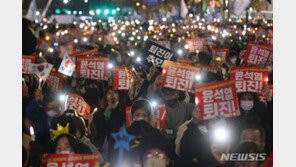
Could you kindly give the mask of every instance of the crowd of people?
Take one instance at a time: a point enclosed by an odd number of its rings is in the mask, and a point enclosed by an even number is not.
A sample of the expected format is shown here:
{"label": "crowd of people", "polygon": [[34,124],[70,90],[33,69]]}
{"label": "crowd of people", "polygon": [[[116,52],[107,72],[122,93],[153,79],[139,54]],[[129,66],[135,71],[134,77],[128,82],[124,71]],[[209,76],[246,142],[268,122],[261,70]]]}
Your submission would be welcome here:
{"label": "crowd of people", "polygon": [[[100,166],[118,166],[118,150],[114,149],[115,141],[111,134],[117,133],[126,126],[126,107],[131,107],[131,126],[127,127],[127,132],[136,137],[129,143],[130,149],[124,151],[122,166],[169,167],[177,166],[216,167],[232,166],[239,167],[259,167],[265,161],[226,161],[221,159],[222,153],[265,153],[265,160],[272,156],[273,148],[273,100],[268,85],[264,90],[265,101],[260,100],[259,95],[252,92],[238,93],[240,115],[230,118],[218,117],[212,120],[200,121],[201,110],[195,102],[195,94],[162,87],[163,77],[160,67],[155,65],[151,66],[145,64],[145,57],[141,56],[147,41],[169,41],[171,50],[181,57],[192,60],[192,66],[211,65],[218,69],[214,72],[208,72],[200,82],[205,83],[230,80],[230,68],[245,66],[244,55],[249,41],[265,44],[272,44],[272,21],[256,18],[250,20],[240,19],[217,19],[210,21],[192,18],[170,22],[165,21],[157,23],[152,20],[126,20],[122,18],[114,21],[107,20],[89,21],[91,20],[75,21],[70,25],[63,25],[55,22],[35,24],[23,18],[23,46],[22,51],[23,55],[34,55],[36,64],[46,62],[54,65],[53,71],[57,71],[62,61],[59,51],[59,46],[69,42],[75,42],[75,52],[80,52],[95,49],[99,52],[92,57],[108,57],[114,66],[123,66],[133,70],[135,77],[134,82],[129,90],[114,90],[110,68],[107,80],[97,80],[81,78],[76,70],[71,76],[63,76],[63,85],[59,91],[55,91],[45,82],[41,89],[38,85],[38,78],[32,74],[23,74],[22,97],[23,166],[38,167],[41,163],[41,154],[49,153],[60,154],[97,154]],[[90,107],[91,113],[83,117],[73,110],[63,110],[62,103],[59,98],[61,94],[69,94],[74,93],[80,95]],[[158,104],[165,104],[166,112],[165,126],[161,129],[152,126],[154,108],[151,102],[156,100]],[[199,51],[191,52],[186,51],[184,40],[192,37],[205,38],[205,48]],[[224,63],[211,59],[210,52],[211,47],[229,49],[228,60]],[[227,141],[222,143],[217,141],[211,135],[214,129],[222,125],[226,126],[229,131]],[[89,33],[95,31],[103,34],[105,39],[93,40],[82,38]],[[258,67],[268,69],[269,84],[272,84],[272,62],[268,62],[266,65]],[[67,34],[71,34],[72,38],[53,40],[48,34],[58,37]],[[63,133],[54,133],[58,128],[68,129]],[[39,45],[42,41],[49,41],[50,46]],[[35,140],[30,133],[30,126],[34,128]]]}

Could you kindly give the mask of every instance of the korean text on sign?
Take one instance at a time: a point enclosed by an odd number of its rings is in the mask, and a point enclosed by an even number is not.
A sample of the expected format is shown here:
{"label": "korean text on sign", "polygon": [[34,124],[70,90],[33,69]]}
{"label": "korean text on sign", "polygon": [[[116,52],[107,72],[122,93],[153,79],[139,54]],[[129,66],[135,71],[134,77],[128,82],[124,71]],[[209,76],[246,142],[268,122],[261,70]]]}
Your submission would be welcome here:
{"label": "korean text on sign", "polygon": [[93,79],[96,80],[107,80],[106,75],[108,68],[109,58],[98,57],[94,57],[78,56],[77,59],[77,63],[76,70],[80,75],[81,78]]}
{"label": "korean text on sign", "polygon": [[145,51],[146,59],[149,64],[155,65],[163,67],[164,60],[173,60],[174,53],[170,50],[151,41],[148,41],[146,45]]}
{"label": "korean text on sign", "polygon": [[62,88],[63,81],[63,77],[59,74],[55,73],[50,73],[50,74],[47,79],[47,81],[50,87],[55,91],[61,90]]}
{"label": "korean text on sign", "polygon": [[188,48],[189,52],[195,52],[196,50],[203,51],[203,50],[205,46],[205,39],[203,38],[194,38],[190,39],[186,39],[185,41],[185,44],[188,45],[189,49]]}
{"label": "korean text on sign", "polygon": [[231,80],[234,80],[235,82],[236,89],[237,93],[247,92],[251,92],[261,94],[263,90],[266,83],[266,79],[268,79],[268,69],[264,68],[248,67],[233,67],[235,68],[231,68],[230,73]]}
{"label": "korean text on sign", "polygon": [[130,88],[132,80],[133,80],[131,75],[126,67],[115,66],[113,70],[113,84],[114,90],[128,90]]}
{"label": "korean text on sign", "polygon": [[200,72],[200,68],[192,66],[183,66],[185,65],[177,62],[167,61],[167,59],[164,63],[163,72],[162,70],[162,75],[164,75],[164,79],[163,82],[160,86],[168,88],[182,91],[187,92],[192,92],[194,82],[196,77],[199,73]]}
{"label": "korean text on sign", "polygon": [[69,94],[67,97],[66,101],[66,105],[65,110],[73,110],[77,112],[80,116],[84,116],[90,114],[90,106],[86,103],[82,97],[77,94]]}
{"label": "korean text on sign", "polygon": [[272,46],[270,45],[259,44],[251,41],[251,42],[248,43],[248,46],[245,54],[244,61],[246,64],[247,65],[253,64],[256,65],[264,65],[268,62],[272,55],[272,50],[273,52]]}
{"label": "korean text on sign", "polygon": [[41,157],[41,162],[40,167],[83,167],[94,167],[99,166],[98,161],[99,161],[98,156],[97,154],[42,154]]}
{"label": "korean text on sign", "polygon": [[238,116],[240,115],[237,94],[235,88],[235,86],[234,81],[218,81],[220,82],[215,82],[204,84],[199,84],[195,86],[195,92],[196,92],[195,96],[197,100],[199,108],[201,111],[201,115],[200,119],[203,120],[209,120],[214,119],[218,116],[222,115],[226,117],[231,117]]}
{"label": "korean text on sign", "polygon": [[22,73],[27,74],[31,73],[28,71],[30,71],[29,66],[30,68],[30,64],[34,64],[35,62],[35,56],[26,55],[22,55]]}
{"label": "korean text on sign", "polygon": [[229,49],[216,48],[212,48],[211,50],[211,54],[212,60],[216,60],[216,58],[220,57],[222,62],[225,63],[227,62],[228,55],[229,51]]}

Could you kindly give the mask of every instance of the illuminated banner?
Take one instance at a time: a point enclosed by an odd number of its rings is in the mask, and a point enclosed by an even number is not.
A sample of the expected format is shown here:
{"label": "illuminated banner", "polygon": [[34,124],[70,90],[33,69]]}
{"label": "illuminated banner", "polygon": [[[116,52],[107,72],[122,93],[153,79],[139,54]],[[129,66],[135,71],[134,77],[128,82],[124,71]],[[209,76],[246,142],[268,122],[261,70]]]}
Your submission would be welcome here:
{"label": "illuminated banner", "polygon": [[200,120],[209,120],[214,119],[218,116],[223,114],[226,118],[230,117],[239,116],[240,114],[237,93],[236,93],[234,81],[218,81],[220,82],[215,82],[204,84],[199,84],[195,86],[195,90],[196,94],[195,93],[196,101],[201,111],[201,115]]}
{"label": "illuminated banner", "polygon": [[248,67],[233,67],[235,68],[231,68],[230,73],[231,80],[234,80],[235,82],[236,89],[237,93],[250,92],[261,94],[263,89],[264,89],[264,86],[268,80],[268,69],[264,68]]}
{"label": "illuminated banner", "polygon": [[29,74],[30,72],[30,65],[35,63],[35,56],[27,55],[22,55],[22,73],[25,74]]}
{"label": "illuminated banner", "polygon": [[162,71],[162,75],[164,75],[164,79],[162,84],[160,86],[168,88],[182,91],[186,92],[190,92],[193,93],[192,88],[193,90],[193,85],[196,77],[200,72],[200,68],[193,66],[183,66],[185,65],[177,62],[167,61],[167,59],[164,63],[163,69]]}
{"label": "illuminated banner", "polygon": [[76,94],[72,93],[74,94],[71,94],[67,95],[67,99],[65,101],[66,105],[65,103],[65,110],[73,110],[79,114],[81,116],[89,115],[90,113],[90,107],[84,100],[80,95]]}
{"label": "illuminated banner", "polygon": [[205,46],[205,39],[203,38],[192,38],[190,39],[186,39],[185,41],[185,45],[188,45],[189,48],[188,49],[189,52],[196,52],[196,50],[201,51],[203,51]]}
{"label": "illuminated banner", "polygon": [[61,90],[62,88],[63,80],[63,76],[57,73],[55,73],[51,72],[46,81],[47,81],[47,82],[51,88],[55,91]]}
{"label": "illuminated banner", "polygon": [[220,57],[222,62],[225,63],[227,62],[228,55],[229,51],[229,49],[215,48],[211,48],[211,56],[212,60],[216,60],[216,58]]}
{"label": "illuminated banner", "polygon": [[166,48],[170,49],[170,41],[153,41],[156,43]]}
{"label": "illuminated banner", "polygon": [[106,74],[108,69],[109,58],[98,57],[94,57],[78,56],[77,59],[77,63],[76,70],[79,74],[81,78],[84,78],[98,80],[107,80]]}
{"label": "illuminated banner", "polygon": [[98,160],[98,155],[96,154],[42,154],[41,157],[41,162],[40,167],[83,167],[99,167]]}
{"label": "illuminated banner", "polygon": [[[152,118],[153,118],[152,122],[152,126],[160,130],[164,128],[166,119],[165,120],[166,116],[166,111],[165,104],[159,104],[157,107],[156,111],[152,113]],[[127,127],[131,126],[132,115],[131,114],[131,107],[126,107],[126,125]]]}
{"label": "illuminated banner", "polygon": [[75,53],[75,46],[74,42],[70,42],[68,43],[67,43],[63,45],[59,45],[58,53],[58,57],[63,58],[66,54],[71,55],[69,54]]}
{"label": "illuminated banner", "polygon": [[182,63],[188,65],[192,65],[193,64],[193,60],[181,58],[177,58],[177,62]]}
{"label": "illuminated banner", "polygon": [[129,72],[128,68],[124,67],[116,66],[113,69],[113,86],[114,90],[129,90],[133,81],[133,75]]}
{"label": "illuminated banner", "polygon": [[269,60],[272,54],[273,49],[271,45],[269,45],[259,44],[251,41],[251,42],[248,43],[247,49],[245,54],[244,61],[246,65],[265,65]]}
{"label": "illuminated banner", "polygon": [[169,60],[173,61],[177,59],[175,57],[173,51],[155,43],[151,41],[148,41],[144,50],[144,54],[146,58],[147,63],[151,66],[153,65],[157,65],[161,67],[163,67],[163,64],[165,60]]}

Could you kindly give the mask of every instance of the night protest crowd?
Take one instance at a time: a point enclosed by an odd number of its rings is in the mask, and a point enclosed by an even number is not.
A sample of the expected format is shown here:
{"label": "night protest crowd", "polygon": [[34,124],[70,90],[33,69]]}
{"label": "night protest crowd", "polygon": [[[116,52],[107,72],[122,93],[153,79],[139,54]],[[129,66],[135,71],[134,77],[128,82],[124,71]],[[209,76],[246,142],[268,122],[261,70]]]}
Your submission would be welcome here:
{"label": "night protest crowd", "polygon": [[[189,18],[171,22],[164,20],[158,22],[151,20],[129,20],[119,19],[114,21],[100,20],[94,22],[89,20],[77,21],[67,25],[59,24],[54,21],[50,23],[36,24],[24,18],[22,28],[22,54],[32,56],[35,64],[49,63],[53,66],[49,75],[59,75],[62,81],[57,83],[60,87],[49,83],[48,78],[42,80],[33,72],[23,72],[22,93],[22,146],[23,166],[41,167],[42,160],[41,156],[47,153],[58,154],[98,154],[97,166],[120,166],[175,167],[255,167],[264,166],[267,161],[272,160],[273,144],[273,110],[272,85],[273,80],[272,51],[267,62],[259,64],[246,63],[247,48],[250,42],[272,46],[272,21],[258,18],[253,18],[249,20],[241,19],[215,19],[210,22],[202,19]],[[225,115],[217,112],[213,118],[205,119],[204,115],[205,109],[201,98],[197,99],[196,86],[211,83],[218,84],[234,80],[231,76],[231,69],[237,67],[249,67],[268,70],[268,79],[262,84],[262,94],[247,91],[235,93],[234,100],[238,102],[238,115]],[[210,68],[200,73],[192,86],[193,91],[173,89],[164,86],[164,80],[168,80],[161,62],[154,60],[149,61],[146,47],[149,42],[173,54],[169,60],[173,62],[186,60],[187,64],[178,64],[192,70],[196,68],[201,69]],[[83,74],[81,69],[75,69],[71,75],[60,74],[58,70],[63,63],[63,58],[74,54],[74,66],[83,68],[78,64],[80,56],[91,58],[101,57],[108,58],[108,69],[104,75],[105,79],[93,79]],[[115,85],[115,67],[121,66],[130,72],[132,77],[130,84],[127,89],[118,89],[118,80]],[[87,114],[82,114],[66,106],[69,94],[74,95],[85,101],[89,107]],[[223,153],[238,153],[248,154],[255,153],[256,157],[252,160],[223,160]],[[186,43],[186,39],[203,38],[203,48],[195,50],[193,46]],[[228,49],[226,60],[221,57],[212,58],[212,48]],[[155,124],[155,113],[161,103],[165,108],[165,114],[158,118],[158,125]],[[128,142],[127,148],[122,152],[118,149],[117,140]],[[123,133],[125,127],[128,135],[115,139],[114,134]],[[156,45],[157,41],[165,41],[170,46]],[[62,49],[71,42],[71,49]],[[215,133],[220,127],[226,127],[222,131]]]}

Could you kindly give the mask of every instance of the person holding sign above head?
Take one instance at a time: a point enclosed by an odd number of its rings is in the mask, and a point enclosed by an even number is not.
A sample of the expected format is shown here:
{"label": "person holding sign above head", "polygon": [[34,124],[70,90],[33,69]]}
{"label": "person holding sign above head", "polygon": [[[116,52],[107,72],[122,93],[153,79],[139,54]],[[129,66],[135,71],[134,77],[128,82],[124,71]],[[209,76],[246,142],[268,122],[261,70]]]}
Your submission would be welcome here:
{"label": "person holding sign above head", "polygon": [[177,134],[178,129],[183,123],[191,118],[191,115],[195,105],[191,103],[187,103],[183,101],[179,101],[179,97],[180,91],[162,87],[158,86],[163,82],[163,75],[158,75],[154,83],[152,91],[148,92],[148,98],[151,99],[157,99],[157,101],[161,101],[158,103],[164,103],[166,107],[166,122],[165,126],[163,130],[166,135],[172,139],[176,137],[176,132]]}

